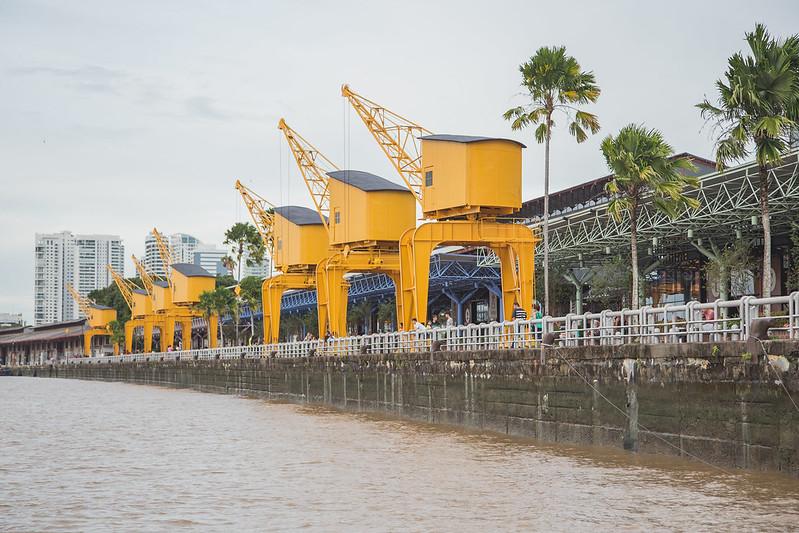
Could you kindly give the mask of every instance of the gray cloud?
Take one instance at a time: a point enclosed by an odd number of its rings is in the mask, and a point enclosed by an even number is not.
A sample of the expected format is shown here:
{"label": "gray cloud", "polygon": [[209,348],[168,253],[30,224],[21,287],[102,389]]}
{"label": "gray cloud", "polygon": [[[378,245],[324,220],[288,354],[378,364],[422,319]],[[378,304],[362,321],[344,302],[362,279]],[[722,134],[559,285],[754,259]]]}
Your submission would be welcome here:
{"label": "gray cloud", "polygon": [[118,93],[118,85],[124,81],[126,75],[119,71],[96,65],[84,65],[79,67],[30,66],[12,67],[7,69],[7,73],[13,76],[47,76],[65,80],[75,88],[89,92],[106,93]]}
{"label": "gray cloud", "polygon": [[192,117],[213,120],[228,120],[232,118],[232,115],[219,109],[215,100],[205,96],[196,96],[185,99],[185,108],[188,115]]}

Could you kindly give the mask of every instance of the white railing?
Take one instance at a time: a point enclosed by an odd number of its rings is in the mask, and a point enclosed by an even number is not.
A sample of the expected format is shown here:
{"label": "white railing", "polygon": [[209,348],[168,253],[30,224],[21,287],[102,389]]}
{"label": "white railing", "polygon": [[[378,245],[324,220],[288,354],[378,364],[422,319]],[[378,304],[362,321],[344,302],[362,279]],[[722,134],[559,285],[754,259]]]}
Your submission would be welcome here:
{"label": "white railing", "polygon": [[435,350],[465,351],[527,349],[539,347],[548,333],[555,334],[554,344],[561,346],[603,346],[633,343],[652,344],[695,342],[721,342],[747,339],[752,320],[766,316],[767,307],[777,324],[769,330],[773,337],[799,339],[799,291],[789,295],[767,298],[744,297],[738,300],[703,303],[693,301],[686,304],[657,307],[646,306],[638,310],[606,311],[510,322],[435,328],[405,332],[379,333],[322,340],[285,342],[273,344],[112,356],[71,358],[61,362],[67,364],[118,363],[131,362],[275,357],[340,356],[419,352]]}

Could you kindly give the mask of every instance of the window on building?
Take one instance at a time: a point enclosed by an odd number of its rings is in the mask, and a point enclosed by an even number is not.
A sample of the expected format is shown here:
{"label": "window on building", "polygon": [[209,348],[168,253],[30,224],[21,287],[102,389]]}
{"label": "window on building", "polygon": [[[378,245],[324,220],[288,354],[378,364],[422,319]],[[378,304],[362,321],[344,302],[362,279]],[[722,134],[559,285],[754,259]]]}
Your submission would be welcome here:
{"label": "window on building", "polygon": [[429,187],[433,185],[433,172],[434,171],[430,170],[425,172],[425,187]]}
{"label": "window on building", "polygon": [[334,213],[334,218],[335,224],[339,224],[340,222],[340,212],[337,208]]}

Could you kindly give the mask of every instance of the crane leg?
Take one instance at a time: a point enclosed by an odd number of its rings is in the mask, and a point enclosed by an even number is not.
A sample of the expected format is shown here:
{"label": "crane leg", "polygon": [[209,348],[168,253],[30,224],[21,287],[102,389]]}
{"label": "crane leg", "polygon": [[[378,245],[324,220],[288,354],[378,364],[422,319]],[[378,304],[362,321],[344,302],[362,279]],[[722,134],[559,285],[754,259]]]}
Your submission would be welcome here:
{"label": "crane leg", "polygon": [[91,345],[92,339],[95,333],[90,330],[85,332],[84,333],[84,356],[87,357],[91,356]]}
{"label": "crane leg", "polygon": [[322,340],[325,336],[329,327],[329,291],[327,285],[327,280],[326,271],[328,260],[324,259],[317,264],[315,275],[317,291],[318,330],[318,338]]}
{"label": "crane leg", "polygon": [[518,262],[518,275],[517,279],[518,289],[518,296],[520,300],[520,304],[526,313],[528,318],[532,318],[532,303],[535,296],[534,255],[535,240],[528,242],[516,242],[511,245],[514,250],[514,255]]}
{"label": "crane leg", "polygon": [[500,261],[500,267],[502,298],[502,306],[503,314],[501,319],[508,320],[512,320],[514,304],[519,300],[519,292],[518,279],[516,269],[516,258],[514,250],[509,245],[491,246],[491,248],[497,255]]}
{"label": "crane leg", "polygon": [[330,323],[329,327],[333,334],[337,336],[347,336],[347,317],[348,295],[349,284],[344,278],[345,269],[339,266],[333,266],[329,264],[326,268],[326,280],[328,300],[328,318]]}
{"label": "crane leg", "polygon": [[182,329],[181,350],[191,350],[192,325],[192,318],[188,318],[181,321]]}
{"label": "crane leg", "polygon": [[281,304],[282,296],[285,288],[278,280],[268,279],[264,282],[262,293],[262,300],[264,312],[264,343],[276,343],[279,339],[279,331],[281,316]]}
{"label": "crane leg", "polygon": [[161,329],[161,342],[160,351],[163,352],[167,351],[168,347],[173,345],[174,341],[175,325],[175,317],[166,317],[164,321],[163,327]]}
{"label": "crane leg", "polygon": [[415,291],[413,248],[413,238],[415,231],[411,229],[402,234],[400,241],[400,282],[396,288],[400,290],[400,295],[398,299],[398,313],[401,311],[397,316],[397,329],[407,331],[411,329],[411,319],[413,314]]}
{"label": "crane leg", "polygon": [[143,330],[143,351],[146,353],[152,352],[152,344],[153,336],[154,322],[151,318],[149,319],[145,319]]}
{"label": "crane leg", "polygon": [[138,324],[138,321],[130,320],[125,323],[124,331],[125,337],[125,342],[124,349],[125,353],[132,353],[133,339],[135,328]]}
{"label": "crane leg", "polygon": [[216,348],[218,344],[218,332],[219,318],[217,314],[212,314],[208,320],[208,348]]}

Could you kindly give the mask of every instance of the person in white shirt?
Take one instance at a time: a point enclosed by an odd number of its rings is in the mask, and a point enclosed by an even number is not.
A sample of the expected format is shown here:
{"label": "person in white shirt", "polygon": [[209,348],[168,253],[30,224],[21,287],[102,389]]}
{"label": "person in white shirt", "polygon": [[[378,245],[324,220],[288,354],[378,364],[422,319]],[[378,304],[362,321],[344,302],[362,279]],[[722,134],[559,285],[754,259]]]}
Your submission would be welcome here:
{"label": "person in white shirt", "polygon": [[426,329],[424,325],[420,322],[418,322],[416,318],[412,318],[412,326],[413,330],[419,331],[423,331]]}

